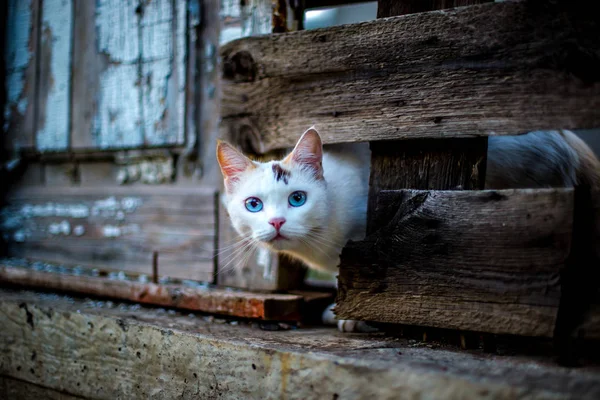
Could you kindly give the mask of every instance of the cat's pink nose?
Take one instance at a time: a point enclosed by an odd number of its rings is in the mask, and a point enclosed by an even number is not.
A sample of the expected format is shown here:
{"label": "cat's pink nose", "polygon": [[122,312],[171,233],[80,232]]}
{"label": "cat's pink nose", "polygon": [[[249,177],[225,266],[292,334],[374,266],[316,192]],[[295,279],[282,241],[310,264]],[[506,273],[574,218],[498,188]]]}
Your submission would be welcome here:
{"label": "cat's pink nose", "polygon": [[273,218],[268,221],[272,226],[274,226],[278,233],[283,224],[287,221],[286,220],[285,218]]}

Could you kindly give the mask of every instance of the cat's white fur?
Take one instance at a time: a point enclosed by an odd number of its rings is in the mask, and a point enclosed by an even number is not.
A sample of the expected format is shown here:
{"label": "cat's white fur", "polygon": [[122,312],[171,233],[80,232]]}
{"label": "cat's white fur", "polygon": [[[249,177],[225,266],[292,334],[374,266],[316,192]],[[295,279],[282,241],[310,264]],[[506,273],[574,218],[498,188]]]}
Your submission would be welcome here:
{"label": "cat's white fur", "polygon": [[[263,163],[250,161],[226,145],[232,159],[223,156],[224,147],[218,150],[222,172],[227,179],[226,162],[238,162],[237,181],[228,183],[225,203],[233,225],[240,235],[253,238],[259,244],[302,260],[311,268],[336,273],[342,248],[349,239],[360,240],[365,236],[370,157],[368,143],[359,143],[328,146],[322,157],[322,178],[315,178],[314,161],[312,167],[289,161],[294,152],[304,151],[320,160],[321,139],[312,126],[302,136],[291,155],[282,160]],[[488,141],[488,154],[485,189],[553,187],[571,187],[583,181],[595,188],[600,188],[600,163],[588,146],[571,131],[537,131],[515,136],[491,136]],[[289,240],[269,242],[276,234],[276,229],[267,222],[273,217],[282,217],[287,220],[280,230]],[[299,207],[289,207],[288,196],[297,189],[307,192],[306,205]],[[264,211],[256,213],[247,212],[243,201],[251,196],[260,198],[264,203]],[[276,180],[273,170],[273,163],[284,165],[291,172],[287,183]],[[364,330],[357,321],[338,321],[338,328],[343,331]],[[336,320],[330,308],[323,314],[326,322],[332,323]],[[597,223],[597,236],[600,237],[600,223]],[[593,215],[593,219],[600,222],[599,215]]]}
{"label": "cat's white fur", "polygon": [[[365,236],[370,154],[367,143],[356,146],[338,146],[322,155],[322,177],[316,177],[310,166],[289,159],[261,163],[252,161],[253,166],[237,173],[237,181],[226,191],[224,202],[233,226],[241,236],[251,238],[258,244],[301,260],[313,269],[336,273],[342,248],[349,239],[360,240]],[[318,134],[312,127],[303,134],[294,151],[302,151],[302,142],[311,141],[310,146],[323,147]],[[288,205],[288,198],[294,191],[304,191],[307,195],[306,203],[298,208]],[[263,202],[263,210],[253,213],[246,209],[244,202],[248,197],[256,197]],[[277,235],[277,230],[268,221],[273,218],[286,218],[280,232],[287,240],[270,241]],[[277,180],[273,168],[274,163],[289,172],[289,178]]]}

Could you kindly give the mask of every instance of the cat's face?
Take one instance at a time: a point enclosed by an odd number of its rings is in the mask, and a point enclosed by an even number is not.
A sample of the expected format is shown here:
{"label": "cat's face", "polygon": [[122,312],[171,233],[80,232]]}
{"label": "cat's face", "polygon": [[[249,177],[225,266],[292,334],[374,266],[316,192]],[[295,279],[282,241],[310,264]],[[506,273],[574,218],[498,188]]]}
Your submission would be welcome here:
{"label": "cat's face", "polygon": [[250,238],[274,250],[294,250],[311,241],[321,230],[327,218],[326,182],[323,178],[322,159],[322,144],[317,131],[311,128],[304,133],[291,153],[282,160],[263,163],[252,161],[226,143],[220,142],[217,147],[217,156],[224,178],[226,193],[225,203],[234,228],[243,238]]}

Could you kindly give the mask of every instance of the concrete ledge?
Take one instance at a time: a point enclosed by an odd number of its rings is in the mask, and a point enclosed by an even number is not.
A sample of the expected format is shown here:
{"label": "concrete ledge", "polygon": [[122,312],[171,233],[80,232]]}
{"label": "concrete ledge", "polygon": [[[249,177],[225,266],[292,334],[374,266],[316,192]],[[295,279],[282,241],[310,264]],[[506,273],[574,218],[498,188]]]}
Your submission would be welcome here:
{"label": "concrete ledge", "polygon": [[572,370],[556,366],[546,360],[534,360],[521,357],[496,356],[440,349],[417,347],[405,340],[365,334],[341,334],[332,329],[309,328],[268,332],[241,320],[231,323],[197,315],[188,315],[170,311],[22,291],[0,290],[0,355],[0,373],[3,377],[72,396],[99,399],[133,398],[270,399],[326,399],[459,398],[516,399],[600,398],[600,370],[589,367]]}

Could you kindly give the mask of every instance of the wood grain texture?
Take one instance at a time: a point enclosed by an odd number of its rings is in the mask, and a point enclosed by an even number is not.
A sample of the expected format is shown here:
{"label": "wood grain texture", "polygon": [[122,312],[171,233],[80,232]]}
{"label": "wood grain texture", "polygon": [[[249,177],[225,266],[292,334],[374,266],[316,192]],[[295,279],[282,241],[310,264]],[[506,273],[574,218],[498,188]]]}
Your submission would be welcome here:
{"label": "wood grain texture", "polygon": [[97,95],[99,99],[98,108],[94,118],[93,131],[97,141],[96,145],[101,148],[116,147],[132,147],[144,144],[143,119],[141,100],[139,67],[140,45],[137,2],[129,2],[125,4],[117,0],[102,0],[96,3],[96,16],[95,21],[97,36],[97,51],[104,56],[104,68],[100,76],[100,87]]}
{"label": "wood grain texture", "polygon": [[452,190],[484,189],[485,182],[487,145],[487,138],[470,138],[468,139],[418,139],[402,141],[381,141],[371,142],[371,160],[369,184],[368,220],[367,233],[372,232],[379,227],[373,220],[378,195],[381,190],[401,189]]}
{"label": "wood grain texture", "polygon": [[187,4],[184,0],[159,0],[148,2],[123,2],[112,0],[102,0],[95,3],[79,1],[75,4],[76,21],[75,26],[73,82],[73,147],[77,149],[99,148],[108,149],[185,145],[186,141],[185,116],[186,67],[188,34],[186,30]]}
{"label": "wood grain texture", "polygon": [[596,72],[599,68],[600,31],[598,25],[584,6],[580,12],[561,3],[503,2],[387,18],[375,21],[307,31],[239,39],[223,46],[221,50],[223,83],[222,112],[224,130],[234,133],[245,129],[251,131],[257,153],[294,145],[299,133],[315,123],[325,143],[415,138],[468,137],[496,134],[519,134],[533,129],[564,128],[585,128],[599,125],[600,89]]}
{"label": "wood grain texture", "polygon": [[46,388],[21,380],[13,379],[5,377],[0,377],[0,397],[7,399],[35,399],[58,400],[81,400],[83,397],[74,396],[51,389]]}
{"label": "wood grain texture", "polygon": [[181,41],[185,42],[185,29],[180,29],[181,24],[185,27],[185,16],[186,2],[182,0],[177,1],[165,0],[158,0],[144,3],[139,23],[141,39],[142,106],[145,144],[153,146],[167,144],[183,144],[185,139],[184,134],[184,116],[185,106],[183,102],[183,97],[185,86],[185,64],[184,59],[185,53]]}
{"label": "wood grain texture", "polygon": [[425,12],[433,10],[437,10],[479,4],[493,2],[493,0],[409,0],[378,0],[377,9],[377,18],[382,18],[407,14]]}
{"label": "wood grain texture", "polygon": [[96,187],[28,188],[7,198],[8,205],[1,212],[1,228],[11,256],[112,270],[119,268],[125,271],[151,274],[153,251],[159,252],[160,275],[211,282],[214,278],[215,213],[213,192],[209,190],[175,190],[171,188],[161,194],[142,188]]}
{"label": "wood grain texture", "polygon": [[280,321],[292,321],[299,320],[301,315],[302,297],[288,294],[263,294],[206,287],[189,287],[178,285],[143,283],[136,281],[110,279],[99,277],[61,275],[56,273],[42,272],[29,269],[8,267],[0,264],[0,282],[13,286],[47,290],[64,291],[89,296],[98,296],[125,301],[176,308],[191,311],[197,311],[244,318]]}
{"label": "wood grain texture", "polygon": [[73,34],[73,5],[72,0],[44,0],[42,4],[41,39],[39,57],[39,81],[37,98],[38,110],[36,140],[36,147],[38,151],[65,151],[69,146],[70,103],[71,85],[71,61]]}
{"label": "wood grain texture", "polygon": [[6,133],[2,143],[4,148],[12,149],[33,148],[35,144],[35,113],[37,82],[36,72],[39,29],[38,23],[40,8],[40,0],[10,0],[8,3],[6,33],[6,45],[4,55],[5,68],[6,74],[3,86],[6,92],[6,103],[3,110],[4,116],[4,125],[1,130]]}
{"label": "wood grain texture", "polygon": [[589,366],[575,370],[556,366],[549,357],[538,357],[482,355],[479,351],[461,352],[451,348],[432,349],[410,344],[406,340],[364,335],[341,335],[333,329],[306,328],[284,331],[265,331],[251,327],[240,320],[237,326],[179,312],[168,313],[160,309],[43,294],[2,290],[0,294],[0,319],[4,322],[0,333],[1,375],[87,398],[112,400],[117,398],[246,399],[357,399],[440,398],[451,400],[468,398],[507,399],[597,399],[600,395],[600,379],[597,367]]}
{"label": "wood grain texture", "polygon": [[564,266],[570,251],[573,222],[573,189],[520,189],[496,191],[420,191],[412,190],[384,191],[380,193],[375,218],[380,229],[360,242],[350,242],[342,251],[340,269],[337,314],[339,318],[363,320],[527,336],[553,337],[561,293],[559,273]]}
{"label": "wood grain texture", "polygon": [[71,130],[70,134],[71,150],[76,150],[97,147],[98,139],[93,127],[100,100],[98,95],[90,95],[90,93],[99,93],[100,87],[100,79],[103,72],[107,67],[107,59],[97,49],[98,38],[95,18],[96,8],[96,2],[81,0],[74,0],[74,26],[72,64],[71,72],[72,82],[72,94],[74,100],[71,104]]}

